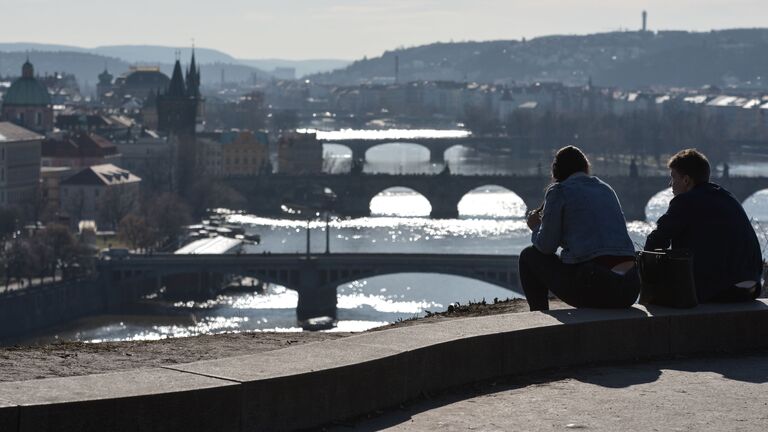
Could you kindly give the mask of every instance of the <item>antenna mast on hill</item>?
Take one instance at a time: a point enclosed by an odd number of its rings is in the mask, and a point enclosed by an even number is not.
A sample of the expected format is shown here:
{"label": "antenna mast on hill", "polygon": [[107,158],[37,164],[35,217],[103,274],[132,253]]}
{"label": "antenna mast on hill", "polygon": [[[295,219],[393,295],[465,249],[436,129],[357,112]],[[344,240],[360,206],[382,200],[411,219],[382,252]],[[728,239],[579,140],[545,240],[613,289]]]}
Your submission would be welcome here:
{"label": "antenna mast on hill", "polygon": [[647,30],[647,11],[644,10],[642,13],[642,32],[646,32]]}

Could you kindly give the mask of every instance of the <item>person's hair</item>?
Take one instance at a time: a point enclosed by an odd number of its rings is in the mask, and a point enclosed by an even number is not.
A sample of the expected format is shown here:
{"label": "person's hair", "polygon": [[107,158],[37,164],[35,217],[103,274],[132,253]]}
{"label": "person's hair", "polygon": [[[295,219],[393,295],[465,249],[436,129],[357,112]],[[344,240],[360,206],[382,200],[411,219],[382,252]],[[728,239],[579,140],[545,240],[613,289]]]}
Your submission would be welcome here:
{"label": "person's hair", "polygon": [[562,182],[573,174],[579,172],[590,173],[590,164],[585,154],[578,148],[574,146],[567,146],[560,149],[556,154],[552,164],[552,176],[556,182]]}
{"label": "person's hair", "polygon": [[685,149],[680,151],[670,158],[667,165],[669,169],[673,169],[678,173],[682,175],[689,175],[695,184],[705,183],[709,181],[710,175],[710,165],[708,160],[702,153],[695,149]]}

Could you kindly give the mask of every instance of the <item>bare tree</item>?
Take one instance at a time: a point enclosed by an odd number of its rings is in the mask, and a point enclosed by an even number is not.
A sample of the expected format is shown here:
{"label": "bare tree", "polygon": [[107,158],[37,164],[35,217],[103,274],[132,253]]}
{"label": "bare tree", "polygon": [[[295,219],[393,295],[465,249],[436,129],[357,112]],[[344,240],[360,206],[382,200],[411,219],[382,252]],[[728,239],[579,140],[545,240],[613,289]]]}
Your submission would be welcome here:
{"label": "bare tree", "polygon": [[152,246],[153,237],[153,233],[146,220],[144,217],[131,213],[122,218],[118,226],[118,237],[129,244],[132,249],[147,248]]}
{"label": "bare tree", "polygon": [[112,187],[106,190],[99,200],[98,205],[99,218],[104,221],[113,229],[117,228],[119,222],[135,208],[136,204],[134,196],[124,189]]}

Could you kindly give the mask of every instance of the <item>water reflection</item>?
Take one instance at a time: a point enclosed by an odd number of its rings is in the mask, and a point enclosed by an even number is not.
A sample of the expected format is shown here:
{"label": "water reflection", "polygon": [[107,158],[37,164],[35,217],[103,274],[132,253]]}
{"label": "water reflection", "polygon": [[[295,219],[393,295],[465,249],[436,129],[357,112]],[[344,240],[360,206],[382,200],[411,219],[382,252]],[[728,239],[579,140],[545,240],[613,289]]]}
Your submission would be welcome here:
{"label": "water reflection", "polygon": [[[501,188],[488,186],[474,191],[463,199],[459,208],[462,219],[437,220],[407,215],[421,196],[413,192],[400,191],[379,197],[383,206],[397,215],[352,219],[336,219],[331,222],[331,251],[355,253],[431,253],[516,254],[530,243],[530,233],[522,217],[524,210],[521,200],[512,193]],[[253,292],[227,292],[208,302],[182,302],[164,305],[153,301],[141,315],[91,318],[59,330],[48,339],[91,341],[144,340],[191,336],[201,334],[250,331],[279,332],[302,331],[295,324],[296,292],[281,286],[268,285],[264,295]],[[455,276],[413,273],[381,276],[356,281],[338,287],[338,325],[335,331],[361,331],[401,319],[422,315],[427,311],[439,311],[456,301],[464,303],[473,300],[514,297],[514,293],[489,284]],[[248,252],[303,252],[305,245],[304,221],[265,218],[252,215],[233,214],[227,217],[230,223],[242,224],[247,231],[261,234],[262,244],[251,247]],[[659,215],[666,211],[671,194],[667,189],[658,194],[650,201],[646,210],[651,222],[633,221],[626,225],[636,247],[641,247]],[[748,215],[768,221],[768,190],[749,198],[745,204]],[[313,253],[324,252],[325,224],[319,220],[311,223]],[[766,246],[765,231],[760,232],[757,224],[761,245]],[[428,214],[428,208],[422,204],[418,214]]]}
{"label": "water reflection", "polygon": [[422,195],[408,188],[398,187],[394,187],[381,192],[371,200],[370,208],[372,216],[391,216],[414,217],[427,217],[430,215],[432,208],[428,200]]}
{"label": "water reflection", "polygon": [[503,187],[490,185],[478,188],[465,195],[458,204],[459,215],[463,218],[520,218],[524,216],[526,209],[526,205],[519,196]]}
{"label": "water reflection", "polygon": [[661,215],[665,213],[669,205],[669,203],[673,197],[672,189],[671,187],[659,192],[650,199],[646,206],[645,212],[646,214],[646,220],[649,222],[655,223]]}

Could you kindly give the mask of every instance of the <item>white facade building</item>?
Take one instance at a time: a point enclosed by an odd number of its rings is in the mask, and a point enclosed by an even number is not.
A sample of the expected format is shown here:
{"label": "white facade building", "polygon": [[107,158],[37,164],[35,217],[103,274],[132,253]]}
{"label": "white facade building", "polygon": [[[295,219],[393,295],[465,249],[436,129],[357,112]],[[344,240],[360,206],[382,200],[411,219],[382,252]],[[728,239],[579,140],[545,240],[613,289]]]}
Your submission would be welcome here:
{"label": "white facade building", "polygon": [[40,179],[41,143],[44,137],[14,124],[7,122],[0,122],[0,206],[30,206],[34,204]]}

